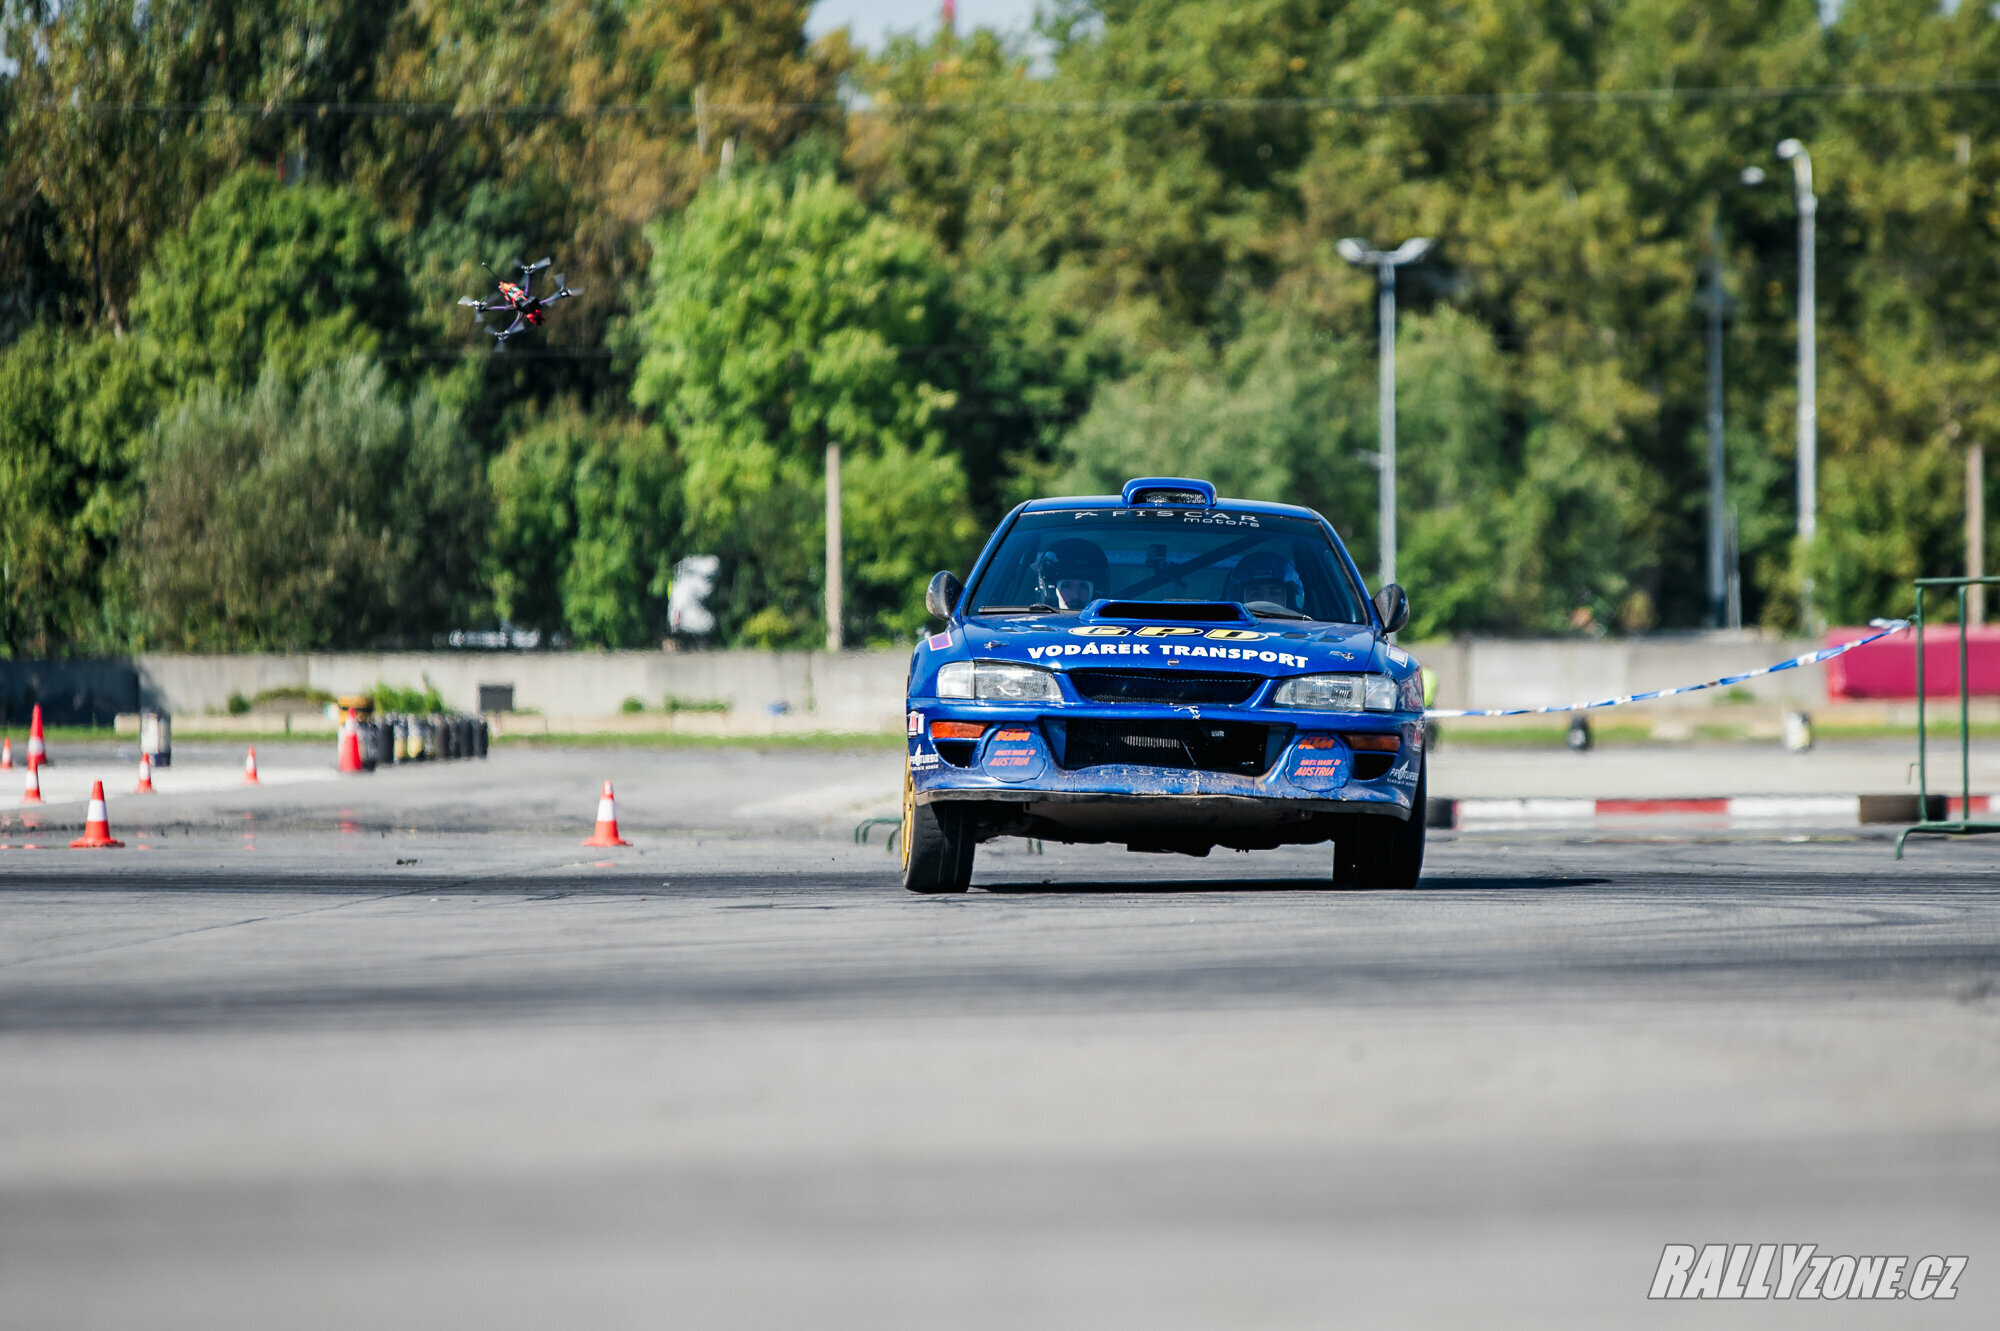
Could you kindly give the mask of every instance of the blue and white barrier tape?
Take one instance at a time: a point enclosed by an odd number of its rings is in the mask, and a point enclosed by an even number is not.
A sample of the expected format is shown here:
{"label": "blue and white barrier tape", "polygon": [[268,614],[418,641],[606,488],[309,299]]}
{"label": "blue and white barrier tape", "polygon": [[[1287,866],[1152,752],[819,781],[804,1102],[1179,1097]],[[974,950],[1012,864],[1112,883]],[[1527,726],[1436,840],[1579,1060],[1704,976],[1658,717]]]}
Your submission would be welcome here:
{"label": "blue and white barrier tape", "polygon": [[1872,635],[1832,647],[1826,648],[1762,668],[1701,683],[1594,701],[1535,707],[1495,709],[1426,709],[1426,719],[1534,715],[1581,711],[1645,701],[1734,684],[1750,679],[1828,660],[1911,627],[1910,620],[1870,620],[1870,627],[1881,630]]}

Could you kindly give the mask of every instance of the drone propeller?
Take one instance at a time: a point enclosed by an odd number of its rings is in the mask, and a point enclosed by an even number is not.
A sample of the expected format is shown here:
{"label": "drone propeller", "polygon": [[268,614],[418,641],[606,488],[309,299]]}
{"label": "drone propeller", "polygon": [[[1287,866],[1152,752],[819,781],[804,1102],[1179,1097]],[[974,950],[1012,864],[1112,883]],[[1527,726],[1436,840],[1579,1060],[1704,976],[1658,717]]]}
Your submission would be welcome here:
{"label": "drone propeller", "polygon": [[467,296],[459,298],[457,303],[461,306],[474,308],[478,308],[482,302],[478,298]]}
{"label": "drone propeller", "polygon": [[552,258],[547,257],[530,266],[524,266],[523,271],[529,273],[539,272],[549,267],[552,262]]}

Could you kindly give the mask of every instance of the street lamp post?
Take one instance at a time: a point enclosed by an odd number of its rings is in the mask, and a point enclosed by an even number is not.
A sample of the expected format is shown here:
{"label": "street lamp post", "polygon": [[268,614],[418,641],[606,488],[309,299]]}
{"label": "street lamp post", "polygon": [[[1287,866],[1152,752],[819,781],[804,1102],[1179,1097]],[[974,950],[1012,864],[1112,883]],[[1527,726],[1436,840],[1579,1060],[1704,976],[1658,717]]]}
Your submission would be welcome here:
{"label": "street lamp post", "polygon": [[1376,250],[1365,241],[1349,238],[1337,241],[1336,249],[1343,259],[1356,266],[1374,268],[1378,281],[1379,337],[1379,418],[1380,422],[1379,469],[1380,585],[1395,582],[1397,549],[1395,428],[1395,284],[1397,268],[1423,259],[1435,244],[1431,238],[1420,237],[1408,240],[1392,251]]}
{"label": "street lamp post", "polygon": [[1711,222],[1708,284],[1707,331],[1707,369],[1708,385],[1707,418],[1709,477],[1707,560],[1708,619],[1713,628],[1727,625],[1726,537],[1726,473],[1723,374],[1723,323],[1725,302],[1721,254],[1721,236],[1719,216]]}
{"label": "street lamp post", "polygon": [[[1797,376],[1798,536],[1808,552],[1816,531],[1816,355],[1815,232],[1817,200],[1814,190],[1810,155],[1801,141],[1791,137],[1777,145],[1776,155],[1793,167],[1795,200],[1799,217],[1798,342]],[[1803,614],[1809,630],[1816,625],[1810,565],[1803,573]]]}

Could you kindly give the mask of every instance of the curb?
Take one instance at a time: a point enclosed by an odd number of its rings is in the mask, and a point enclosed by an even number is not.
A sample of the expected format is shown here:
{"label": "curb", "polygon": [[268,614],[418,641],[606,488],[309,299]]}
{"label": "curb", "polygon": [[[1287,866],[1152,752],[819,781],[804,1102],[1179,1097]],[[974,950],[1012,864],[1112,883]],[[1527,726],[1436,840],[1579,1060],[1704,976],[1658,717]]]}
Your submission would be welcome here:
{"label": "curb", "polygon": [[[1428,806],[1427,826],[1439,829],[1478,829],[1592,823],[1602,820],[1622,821],[1660,817],[1728,825],[1766,823],[1782,820],[1807,821],[1822,825],[1913,824],[1919,821],[1918,795],[1793,796],[1756,796],[1642,799],[1527,798],[1523,799],[1431,799]],[[1998,802],[1994,796],[1972,795],[1969,809],[1961,796],[1929,795],[1927,812],[1932,820],[1987,812]]]}

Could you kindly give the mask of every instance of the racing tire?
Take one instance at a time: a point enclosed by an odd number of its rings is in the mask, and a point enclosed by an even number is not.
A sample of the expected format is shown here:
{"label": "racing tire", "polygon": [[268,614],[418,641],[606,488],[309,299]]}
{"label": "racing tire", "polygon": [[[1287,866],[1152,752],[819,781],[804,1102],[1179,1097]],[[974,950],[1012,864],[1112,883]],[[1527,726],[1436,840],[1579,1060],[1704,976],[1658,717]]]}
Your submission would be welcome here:
{"label": "racing tire", "polygon": [[1408,820],[1374,819],[1376,825],[1350,838],[1348,842],[1336,842],[1334,877],[1360,890],[1408,890],[1416,887],[1421,876],[1427,832],[1427,762],[1420,769]]}
{"label": "racing tire", "polygon": [[968,890],[976,844],[965,825],[963,810],[946,803],[916,804],[914,797],[914,783],[906,770],[901,832],[903,886],[910,892],[922,894],[962,893]]}

